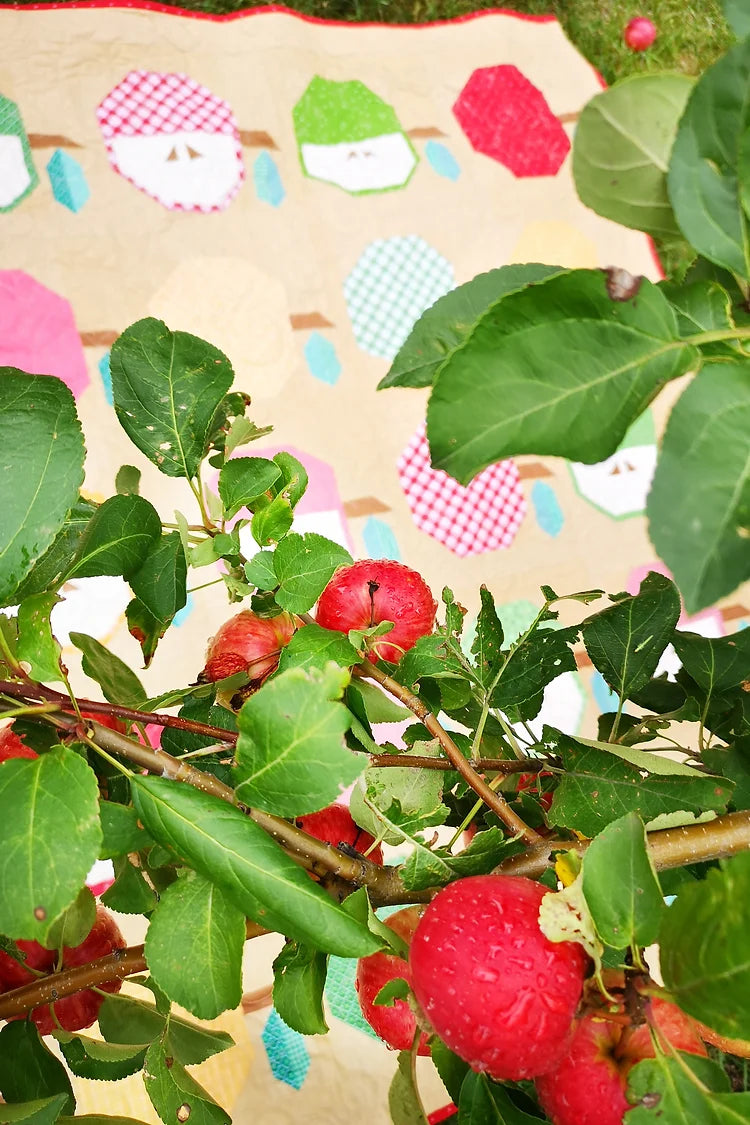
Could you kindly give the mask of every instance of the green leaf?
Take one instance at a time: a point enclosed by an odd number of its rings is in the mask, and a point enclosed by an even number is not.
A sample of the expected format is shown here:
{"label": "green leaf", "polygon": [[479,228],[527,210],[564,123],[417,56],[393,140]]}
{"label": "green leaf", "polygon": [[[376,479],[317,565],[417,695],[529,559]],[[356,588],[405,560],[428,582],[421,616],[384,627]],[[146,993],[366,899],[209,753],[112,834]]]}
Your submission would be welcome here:
{"label": "green leaf", "polygon": [[[215,705],[210,697],[208,698],[188,699],[177,713],[180,718],[204,723],[225,730],[229,734],[237,730],[236,715],[226,707]],[[179,757],[186,753],[205,748],[216,743],[216,738],[198,734],[190,731],[166,726],[163,731],[161,745],[168,753]],[[222,755],[226,757],[229,751]],[[205,763],[205,757],[200,760]]]}
{"label": "green leaf", "polygon": [[701,759],[710,770],[728,778],[735,783],[729,806],[736,810],[750,809],[750,737],[746,736],[738,739],[732,747],[712,747],[702,752]]}
{"label": "green leaf", "polygon": [[412,1069],[412,1062],[410,1052],[401,1051],[398,1058],[398,1068],[389,1088],[388,1103],[393,1125],[427,1125],[427,1119],[419,1095]]}
{"label": "green leaf", "polygon": [[541,709],[545,687],[564,672],[576,670],[575,657],[571,647],[578,638],[579,628],[575,626],[561,629],[538,629],[533,632],[514,649],[492,694],[492,704],[505,712],[510,712],[513,719],[529,720],[535,718]]}
{"label": "green leaf", "polygon": [[130,326],[113,344],[110,361],[115,409],[118,419],[133,443],[167,476],[193,478],[206,451],[216,410],[232,383],[234,376],[230,362],[217,348],[185,332],[172,332],[160,321],[148,317]]}
{"label": "green leaf", "polygon": [[18,640],[16,653],[19,661],[28,664],[31,677],[41,682],[64,682],[60,665],[61,647],[51,632],[50,615],[55,605],[60,599],[56,592],[29,596],[20,604],[18,614]]}
{"label": "green leaf", "polygon": [[189,1120],[191,1125],[231,1125],[231,1117],[211,1097],[203,1087],[191,1076],[174,1056],[170,1037],[164,1042],[155,1042],[149,1048],[145,1058],[143,1076],[146,1091],[153,1105],[163,1122],[170,1123]]}
{"label": "green leaf", "polygon": [[115,881],[102,896],[102,904],[117,912],[127,914],[146,914],[154,910],[157,903],[157,894],[145,878],[141,869],[135,866],[125,854],[114,858]]}
{"label": "green leaf", "polygon": [[65,522],[68,512],[76,503],[83,479],[84,443],[73,397],[69,389],[57,377],[29,375],[14,368],[5,367],[0,369],[0,477],[3,495],[3,517],[0,523],[0,605],[9,604],[21,582],[50,546]]}
{"label": "green leaf", "polygon": [[292,613],[303,613],[309,611],[315,603],[337,568],[352,563],[351,555],[337,543],[313,532],[302,535],[293,533],[286,536],[278,546],[274,554],[274,569],[279,587],[276,597],[278,604]]}
{"label": "green leaf", "polygon": [[138,823],[137,815],[133,807],[102,800],[100,804],[100,815],[103,837],[99,855],[99,859],[109,859],[126,853],[139,851],[153,842],[150,836]]}
{"label": "green leaf", "polygon": [[369,722],[375,724],[400,722],[411,717],[411,712],[378,687],[367,681],[359,679],[351,684],[347,690],[347,696],[351,695],[352,689],[356,691],[361,701],[367,718]]}
{"label": "green leaf", "polygon": [[66,574],[66,578],[108,575],[121,575],[129,579],[141,566],[153,543],[161,533],[161,522],[157,512],[147,500],[136,495],[115,495],[103,503],[91,518],[81,539]]}
{"label": "green leaf", "polygon": [[157,621],[169,622],[179,610],[185,606],[187,598],[186,587],[187,563],[179,532],[173,532],[159,538],[152,546],[142,566],[129,580],[134,594]]}
{"label": "green leaf", "polygon": [[661,453],[647,505],[649,530],[655,548],[673,572],[689,612],[695,612],[729,593],[750,576],[750,544],[747,537],[750,526],[750,361],[740,363],[706,365],[690,383],[673,409],[662,442]]}
{"label": "green leaf", "polygon": [[407,981],[402,977],[397,977],[388,981],[378,992],[373,1000],[374,1005],[382,1006],[393,1007],[396,1000],[408,1000],[411,990]]}
{"label": "green leaf", "polygon": [[414,645],[404,655],[397,666],[394,676],[402,684],[413,689],[423,678],[453,678],[463,680],[466,674],[463,666],[449,650],[447,637],[441,629],[433,633],[420,637]]}
{"label": "green leaf", "polygon": [[750,34],[750,13],[745,0],[722,0],[722,7],[724,16],[735,36],[742,41]]}
{"label": "green leaf", "polygon": [[432,1060],[445,1087],[452,1101],[458,1106],[462,1084],[469,1071],[469,1065],[453,1053],[441,1040],[434,1036],[430,1041],[430,1048]]}
{"label": "green leaf", "polygon": [[[106,998],[99,1012],[99,1029],[108,1043],[138,1045],[152,1042],[163,1034],[167,1016],[160,1013],[153,1004],[127,997],[115,995]],[[175,1055],[184,1065],[198,1064],[234,1045],[234,1041],[227,1033],[199,1026],[172,1013],[169,1019],[170,1042]]]}
{"label": "green leaf", "polygon": [[683,1053],[674,1058],[660,1053],[655,1059],[646,1059],[639,1063],[629,1072],[627,1097],[637,1106],[626,1115],[627,1125],[653,1125],[657,1123],[699,1123],[703,1125],[745,1125],[750,1119],[750,1092],[730,1094],[728,1080],[722,1068],[711,1059]]}
{"label": "green leaf", "polygon": [[506,1089],[491,1082],[485,1074],[469,1072],[463,1082],[460,1092],[458,1125],[536,1125],[540,1118],[526,1113],[513,1104]]}
{"label": "green leaf", "polygon": [[0,1123],[6,1125],[52,1125],[58,1118],[67,1101],[67,1094],[60,1094],[47,1098],[41,1098],[14,1104],[0,1104]]}
{"label": "green leaf", "polygon": [[609,824],[630,812],[637,812],[646,823],[663,813],[687,812],[695,816],[709,810],[724,811],[731,796],[730,783],[721,778],[680,775],[649,774],[644,778],[640,769],[614,755],[584,744],[567,736],[557,734],[555,751],[562,759],[565,770],[555,791],[548,818],[550,824],[571,828],[592,839]]}
{"label": "green leaf", "polygon": [[0,1032],[0,1093],[7,1102],[21,1102],[64,1095],[65,1100],[63,1104],[67,1112],[74,1113],[76,1104],[70,1081],[63,1065],[44,1044],[35,1025],[30,1021],[7,1022]]}
{"label": "green leaf", "polygon": [[195,872],[187,872],[167,888],[151,918],[145,944],[145,956],[153,978],[172,1000],[200,1019],[213,1019],[224,1011],[238,1007],[242,996],[242,958],[245,939],[245,917],[221,888]]}
{"label": "green leaf", "polygon": [[155,617],[139,598],[135,598],[126,606],[126,618],[129,632],[139,642],[144,658],[144,667],[148,667],[156,650],[159,641],[163,636],[170,624],[170,620],[161,620]]}
{"label": "green leaf", "polygon": [[666,647],[670,641],[681,612],[680,596],[673,582],[658,572],[651,572],[643,579],[638,595],[621,597],[614,604],[583,622],[582,633],[585,646],[594,666],[621,699],[628,699],[631,693],[644,687],[650,680]]}
{"label": "green leaf", "polygon": [[339,700],[349,678],[347,670],[329,662],[324,671],[292,668],[270,680],[244,703],[238,717],[239,737],[235,753],[238,799],[244,803],[278,815],[291,817],[318,810],[330,803],[361,774],[366,762],[346,748],[344,735],[350,724],[350,713]]}
{"label": "green leaf", "polygon": [[747,680],[750,667],[750,631],[743,629],[726,637],[710,638],[689,631],[677,630],[673,638],[674,648],[686,671],[705,693],[709,700],[715,696],[742,687]]}
{"label": "green leaf", "polygon": [[243,507],[253,510],[253,501],[264,496],[282,476],[281,468],[272,460],[260,457],[239,457],[226,461],[219,475],[218,489],[227,517],[231,518]]}
{"label": "green leaf", "polygon": [[[450,812],[442,800],[445,776],[441,771],[415,768],[406,766],[382,768],[373,765],[366,770],[363,778],[367,801],[383,812],[404,832],[410,835],[431,826],[444,824]],[[416,742],[413,747],[402,755],[405,760],[415,756],[442,757],[439,747],[436,743]],[[400,843],[400,838],[390,839],[390,843]]]}
{"label": "green leaf", "polygon": [[[723,331],[728,333],[734,330],[730,295],[718,282],[706,279],[687,284],[665,281],[658,285],[677,312],[678,327],[683,337],[709,332]],[[741,344],[736,338],[699,345],[703,354],[729,356],[739,359]]]}
{"label": "green leaf", "polygon": [[577,192],[582,202],[597,213],[622,225],[660,237],[674,236],[679,232],[667,194],[667,171],[678,124],[694,82],[690,77],[680,74],[632,74],[591,99],[583,108],[576,126],[572,168]]}
{"label": "green leaf", "polygon": [[197,871],[224,888],[238,907],[251,915],[258,900],[287,922],[287,935],[342,956],[359,957],[376,951],[380,946],[366,930],[349,918],[267,834],[237,808],[194,788],[160,778],[134,777],[131,782],[136,809],[142,821],[155,838],[174,850]]}
{"label": "green leaf", "polygon": [[306,945],[295,942],[287,942],[273,962],[274,978],[273,1003],[282,1020],[290,1027],[304,1035],[314,1035],[325,1034],[328,1030],[323,1007],[323,994],[327,971],[327,955]]}
{"label": "green leaf", "polygon": [[720,862],[720,867],[708,871],[705,880],[681,885],[676,901],[666,911],[659,936],[661,969],[665,984],[679,1006],[695,1018],[729,1038],[750,1039],[750,963],[747,956],[748,903],[750,899],[750,854],[746,853]]}
{"label": "green leaf", "polygon": [[313,668],[322,671],[329,662],[333,662],[344,668],[349,668],[359,662],[360,656],[343,633],[323,628],[315,623],[311,623],[296,631],[287,645],[282,649],[278,672],[282,673],[291,668],[299,668],[307,670]]}
{"label": "green leaf", "polygon": [[58,1031],[55,1035],[68,1067],[77,1077],[100,1081],[117,1081],[141,1070],[147,1049],[146,1045],[127,1045],[111,1044],[83,1036]]}
{"label": "green leaf", "polygon": [[278,584],[274,566],[274,552],[260,551],[245,565],[245,572],[248,582],[262,590],[274,590]]}
{"label": "green leaf", "polygon": [[75,900],[54,922],[47,932],[44,943],[46,948],[58,950],[65,946],[73,948],[81,944],[90,932],[96,920],[96,900],[88,887],[83,886]]}
{"label": "green leaf", "polygon": [[669,195],[677,222],[683,234],[702,256],[744,278],[750,274],[747,240],[747,221],[741,205],[738,166],[740,144],[750,122],[750,108],[746,96],[750,75],[750,43],[744,42],[732,49],[704,72],[691,93],[681,120],[671,155],[668,177]]}
{"label": "green leaf", "polygon": [[564,271],[559,267],[532,263],[507,265],[477,276],[441,297],[419,317],[409,335],[397,354],[388,373],[378,384],[378,390],[394,386],[409,387],[426,387],[432,385],[441,366],[451,354],[464,345],[476,324],[486,312],[506,295]]}
{"label": "green leaf", "polygon": [[[667,382],[685,373],[694,364],[697,352],[679,340],[675,313],[658,288],[643,278],[631,299],[611,300],[602,271],[574,270],[507,296],[480,320],[465,345],[446,361],[438,376],[427,409],[427,431],[434,469],[444,470],[465,485],[483,468],[505,457],[526,453],[557,455],[595,464],[616,451],[630,426]],[[591,411],[592,395],[598,405]]]}
{"label": "green leaf", "polygon": [[251,530],[254,539],[261,547],[277,544],[287,533],[292,525],[293,519],[293,508],[284,494],[280,494],[263,506],[258,508],[252,517]]}
{"label": "green leaf", "polygon": [[502,649],[504,637],[502,625],[495,608],[494,598],[488,589],[483,584],[480,589],[481,607],[477,620],[475,638],[471,650],[476,659],[476,665],[482,684],[486,687],[491,684],[502,662]]}
{"label": "green leaf", "polygon": [[52,544],[34,565],[16,591],[12,600],[18,602],[33,594],[59,589],[69,566],[78,549],[81,539],[90,520],[97,510],[97,504],[80,497],[71,510]]}
{"label": "green leaf", "polygon": [[0,884],[4,888],[0,900],[0,932],[16,938],[42,941],[50,925],[75,898],[98,855],[102,837],[98,809],[98,784],[95,774],[77,752],[59,747],[34,760],[11,759],[0,767],[0,822],[3,826],[3,845],[0,860]]}
{"label": "green leaf", "polygon": [[138,677],[128,665],[93,637],[84,633],[70,632],[70,641],[83,653],[82,666],[83,673],[99,683],[106,700],[127,707],[135,707],[145,701],[147,694]]}
{"label": "green leaf", "polygon": [[583,892],[599,936],[604,944],[617,949],[636,945],[647,946],[656,940],[664,907],[663,895],[647,847],[644,825],[636,813],[630,813],[606,827],[590,844],[583,861]]}
{"label": "green leaf", "polygon": [[444,859],[458,877],[489,874],[503,860],[509,856],[524,849],[522,842],[509,839],[499,827],[493,826],[488,829],[477,832],[469,846],[456,855],[445,854]]}
{"label": "green leaf", "polygon": [[273,461],[281,470],[283,484],[275,483],[273,488],[276,493],[285,495],[293,509],[307,490],[308,476],[302,463],[291,454],[285,451],[281,451],[273,456]]}
{"label": "green leaf", "polygon": [[138,495],[139,491],[141,475],[141,471],[133,465],[124,464],[118,470],[115,479],[115,484],[116,492],[121,495]]}

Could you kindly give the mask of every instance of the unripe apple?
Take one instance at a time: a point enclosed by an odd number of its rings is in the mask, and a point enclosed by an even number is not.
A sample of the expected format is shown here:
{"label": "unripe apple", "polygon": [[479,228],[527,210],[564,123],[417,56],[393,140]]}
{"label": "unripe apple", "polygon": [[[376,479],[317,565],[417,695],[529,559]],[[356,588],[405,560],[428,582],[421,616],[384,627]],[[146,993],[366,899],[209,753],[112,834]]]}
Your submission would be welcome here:
{"label": "unripe apple", "polygon": [[[396,999],[393,1005],[376,1005],[374,1001],[381,989],[393,979],[402,978],[411,984],[410,966],[397,955],[378,952],[360,960],[358,964],[355,985],[363,1015],[373,1029],[391,1048],[401,1051],[410,1049],[414,1041],[417,1027],[415,1014],[406,999]],[[384,923],[409,945],[422,913],[420,908],[412,906],[393,914]],[[418,1050],[419,1055],[429,1055],[430,1051],[427,1045],[427,1036],[423,1033]]]}
{"label": "unripe apple", "polygon": [[206,664],[198,679],[204,682],[214,682],[240,672],[247,672],[253,685],[259,686],[278,666],[281,649],[289,642],[295,630],[294,618],[285,611],[274,617],[260,617],[250,610],[243,610],[223,624],[209,643],[206,656]]}
{"label": "unripe apple", "polygon": [[32,748],[28,747],[18,735],[12,730],[12,725],[8,725],[0,729],[0,763],[16,758],[34,759],[39,756]]}
{"label": "unripe apple", "polygon": [[588,1013],[574,1023],[574,1029],[566,1053],[553,1070],[536,1079],[536,1086],[541,1106],[555,1125],[622,1125],[625,1113],[632,1108],[626,1097],[628,1071],[640,1061],[655,1056],[650,1027],[654,1027],[662,1038],[675,1049],[705,1056],[707,1052],[699,1036],[696,1024],[675,1005],[659,997],[654,997],[646,1001],[644,1008],[645,1021],[635,1026],[621,1022],[623,1012],[616,1013],[618,1020],[608,1019],[606,1013]]}
{"label": "unripe apple", "polygon": [[395,663],[422,637],[433,630],[437,605],[428,586],[417,572],[395,561],[386,559],[376,560],[367,559],[337,569],[319,599],[316,615],[317,623],[322,627],[347,633],[352,629],[363,630],[385,621],[394,622],[394,628],[383,637],[375,639],[371,650],[373,657]]}
{"label": "unripe apple", "polygon": [[374,844],[374,838],[356,824],[347,808],[339,804],[334,804],[317,812],[297,817],[295,821],[298,827],[316,839],[329,843],[336,847],[343,843],[348,845],[361,854],[368,853],[367,857],[373,862],[382,865],[383,861],[382,849],[379,845],[368,852],[368,849]]}
{"label": "unripe apple", "polygon": [[[41,1035],[47,1035],[56,1030],[59,1024],[65,1031],[80,1031],[95,1023],[104,997],[91,989],[86,989],[56,1001],[51,1005],[42,1005],[31,1011],[31,1017]],[[98,906],[93,927],[82,943],[75,947],[63,946],[62,968],[71,968],[101,958],[116,949],[125,948],[126,943],[113,917],[103,907]],[[36,969],[48,973],[56,966],[57,954],[32,941],[20,941],[16,944],[26,955],[26,968],[4,953],[0,951],[0,992],[6,992],[38,979],[29,969]],[[121,987],[121,980],[115,980],[96,986],[106,992],[117,993]],[[26,1018],[24,1014],[10,1019]],[[52,1016],[52,1006],[57,1020]]]}
{"label": "unripe apple", "polygon": [[633,51],[642,51],[650,47],[657,37],[657,29],[651,20],[644,17],[636,17],[627,24],[623,34],[624,41]]}
{"label": "unripe apple", "polygon": [[548,888],[523,877],[490,875],[462,878],[442,889],[429,904],[413,938],[410,954],[413,988],[418,1002],[440,1038],[473,1069],[504,1081],[530,1078],[554,1067],[563,1053],[581,995],[588,959],[582,946],[574,942],[553,943],[543,934],[538,921],[540,904]]}

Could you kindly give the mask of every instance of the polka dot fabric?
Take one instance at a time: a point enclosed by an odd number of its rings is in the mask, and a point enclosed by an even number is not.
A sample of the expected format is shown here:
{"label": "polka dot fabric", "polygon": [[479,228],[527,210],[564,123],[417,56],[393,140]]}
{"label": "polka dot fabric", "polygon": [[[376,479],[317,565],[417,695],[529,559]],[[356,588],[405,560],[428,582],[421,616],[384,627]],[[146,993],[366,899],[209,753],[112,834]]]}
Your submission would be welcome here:
{"label": "polka dot fabric", "polygon": [[510,547],[527,512],[527,504],[521,488],[518,470],[512,460],[502,461],[485,469],[465,488],[446,473],[432,468],[424,423],[418,429],[398,460],[397,467],[400,482],[416,525],[460,557]]}
{"label": "polka dot fabric", "polygon": [[219,133],[240,137],[230,105],[193,79],[183,74],[150,72],[143,70],[133,70],[106,96],[97,108],[97,118],[105,141],[120,135],[145,136],[183,131]]}

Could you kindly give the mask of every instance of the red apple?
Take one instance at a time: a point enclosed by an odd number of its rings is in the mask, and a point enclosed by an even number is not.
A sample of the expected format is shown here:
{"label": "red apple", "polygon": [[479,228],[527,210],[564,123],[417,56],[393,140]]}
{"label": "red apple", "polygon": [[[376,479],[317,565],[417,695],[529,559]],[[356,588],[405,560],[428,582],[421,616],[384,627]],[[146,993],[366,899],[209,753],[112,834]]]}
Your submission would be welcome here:
{"label": "red apple", "polygon": [[[392,980],[402,978],[411,984],[410,966],[397,955],[378,952],[360,960],[358,964],[355,985],[363,1015],[372,1028],[392,1048],[400,1051],[411,1049],[417,1029],[415,1013],[405,999],[398,999],[390,1006],[374,1004],[375,999],[382,988]],[[421,908],[412,906],[393,914],[384,923],[409,944],[422,914]],[[429,1055],[430,1051],[427,1045],[427,1036],[423,1033],[418,1050],[419,1055]]]}
{"label": "red apple", "polygon": [[[315,838],[338,847],[342,843],[347,844],[363,855],[374,843],[374,838],[356,824],[347,808],[339,804],[334,804],[322,810],[296,818],[295,824],[304,831]],[[382,849],[379,844],[367,856],[372,862],[382,865],[383,861]]]}
{"label": "red apple", "polygon": [[39,756],[32,748],[28,747],[18,735],[13,731],[12,724],[0,729],[0,763],[16,758],[35,759]]}
{"label": "red apple", "polygon": [[[96,1020],[104,997],[89,988],[48,1005],[37,1007],[30,1014],[41,1035],[46,1035],[56,1030],[59,1024],[65,1031],[77,1031],[91,1026]],[[101,958],[116,949],[125,948],[126,943],[113,917],[102,907],[98,906],[94,925],[82,943],[75,947],[63,947],[62,968],[71,968]],[[12,990],[37,979],[36,975],[4,953],[0,951],[0,992]],[[17,945],[27,956],[26,964],[32,969],[51,972],[55,966],[57,954],[32,941],[18,941]],[[121,987],[121,980],[116,979],[97,986],[106,992],[117,993]],[[58,1022],[52,1017],[52,1006]],[[26,1018],[24,1014],[10,1019]]]}
{"label": "red apple", "polygon": [[347,633],[353,629],[367,629],[384,621],[394,622],[394,628],[382,638],[375,639],[371,650],[373,657],[395,663],[422,637],[433,630],[437,605],[429,588],[418,573],[397,562],[388,559],[374,560],[366,559],[338,569],[319,598],[316,616],[317,623],[322,627]]}
{"label": "red apple", "polygon": [[91,720],[97,722],[101,725],[119,733],[126,733],[128,725],[116,716],[104,713],[100,714],[82,711],[82,718]]}
{"label": "red apple", "polygon": [[451,1117],[457,1113],[457,1108],[452,1102],[450,1104],[434,1111],[428,1117],[428,1125],[437,1125]]}
{"label": "red apple", "polygon": [[644,17],[636,17],[629,22],[624,30],[623,37],[626,45],[635,51],[642,51],[650,47],[657,37],[657,29],[651,20]]}
{"label": "red apple", "polygon": [[581,945],[573,942],[551,943],[541,931],[538,920],[540,904],[548,888],[523,877],[492,875],[463,878],[442,889],[428,906],[414,936],[409,954],[415,996],[441,1040],[474,1069],[504,1081],[530,1078],[554,1067],[563,1053],[581,995],[588,959]]}
{"label": "red apple", "polygon": [[198,678],[204,682],[214,682],[240,672],[247,672],[253,685],[259,686],[277,668],[281,650],[289,641],[295,630],[295,622],[290,614],[283,612],[274,617],[260,617],[249,610],[243,610],[223,624],[209,644],[206,656],[206,666]]}
{"label": "red apple", "polygon": [[553,1070],[536,1079],[536,1086],[541,1106],[555,1125],[622,1125],[624,1114],[632,1107],[626,1098],[627,1076],[630,1069],[644,1058],[653,1058],[655,1054],[649,1026],[653,1026],[662,1037],[676,1049],[705,1056],[707,1052],[693,1021],[671,1002],[655,997],[646,1002],[644,1009],[645,1022],[635,1026],[605,1018],[606,1014],[589,1013],[576,1021],[567,1052]]}

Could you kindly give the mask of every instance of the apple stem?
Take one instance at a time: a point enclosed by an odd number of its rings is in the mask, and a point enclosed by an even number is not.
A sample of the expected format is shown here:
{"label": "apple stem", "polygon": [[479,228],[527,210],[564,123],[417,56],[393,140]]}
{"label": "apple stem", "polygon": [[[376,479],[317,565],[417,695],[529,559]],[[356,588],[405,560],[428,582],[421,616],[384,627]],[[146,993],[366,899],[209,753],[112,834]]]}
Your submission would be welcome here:
{"label": "apple stem", "polygon": [[365,660],[353,670],[353,674],[366,679],[373,679],[391,695],[410,709],[439,743],[454,769],[459,773],[482,801],[493,811],[512,833],[531,845],[539,844],[542,838],[518,816],[501,795],[494,792],[464,756],[454,741],[421,699],[370,661]]}

